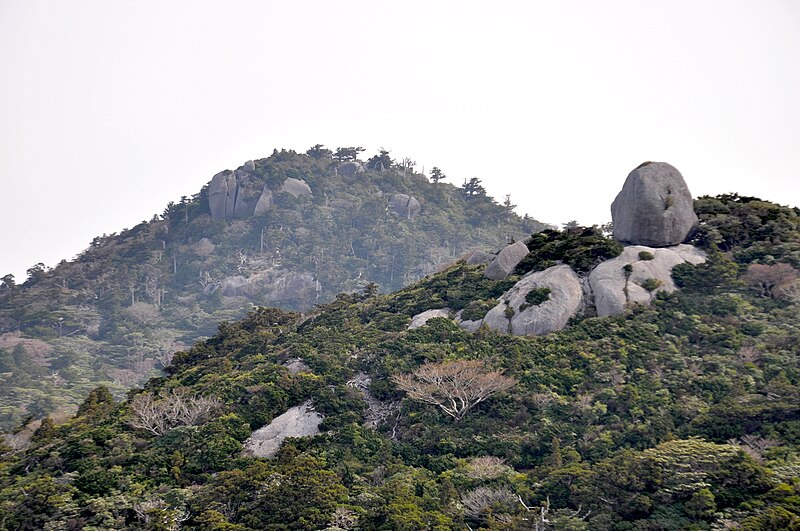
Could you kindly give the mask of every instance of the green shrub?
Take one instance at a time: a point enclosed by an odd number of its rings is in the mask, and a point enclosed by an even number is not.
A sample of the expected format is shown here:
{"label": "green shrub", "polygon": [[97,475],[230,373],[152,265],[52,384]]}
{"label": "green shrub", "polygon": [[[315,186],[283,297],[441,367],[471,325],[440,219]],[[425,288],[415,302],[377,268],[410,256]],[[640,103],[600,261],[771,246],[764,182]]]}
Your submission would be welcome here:
{"label": "green shrub", "polygon": [[649,292],[653,291],[662,285],[662,281],[654,278],[648,278],[641,283],[640,286]]}
{"label": "green shrub", "polygon": [[654,256],[651,252],[647,251],[640,251],[638,254],[639,259],[645,261],[653,260]]}
{"label": "green shrub", "polygon": [[527,301],[520,306],[520,312],[532,306],[538,306],[550,298],[551,289],[548,287],[541,287],[533,289],[527,293],[525,299]]}
{"label": "green shrub", "polygon": [[623,248],[620,243],[612,239],[605,237],[599,229],[595,227],[587,228],[580,227],[563,231],[547,230],[533,235],[528,245],[530,252],[518,265],[515,272],[520,275],[533,271],[540,271],[551,267],[559,262],[569,265],[578,272],[587,272],[600,262],[613,258],[621,254]]}
{"label": "green shrub", "polygon": [[481,300],[469,302],[461,314],[461,319],[464,320],[475,321],[482,320],[488,312],[490,310],[497,304],[497,299],[487,301]]}

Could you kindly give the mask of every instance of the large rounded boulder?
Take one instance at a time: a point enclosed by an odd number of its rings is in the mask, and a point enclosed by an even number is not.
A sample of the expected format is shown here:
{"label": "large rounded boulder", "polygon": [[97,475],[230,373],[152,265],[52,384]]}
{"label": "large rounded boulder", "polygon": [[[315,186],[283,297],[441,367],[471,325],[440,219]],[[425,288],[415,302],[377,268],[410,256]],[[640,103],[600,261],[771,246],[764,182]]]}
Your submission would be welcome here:
{"label": "large rounded boulder", "polygon": [[698,220],[693,208],[692,196],[680,172],[669,164],[662,162],[646,162],[635,169],[629,174],[621,190],[611,206],[614,238],[625,244],[659,247],[673,246],[684,242],[697,226]]}
{"label": "large rounded boulder", "polygon": [[673,292],[677,289],[671,275],[674,266],[684,263],[696,265],[704,262],[706,258],[704,251],[686,244],[667,248],[656,248],[641,246],[629,246],[617,257],[599,264],[590,274],[588,278],[598,316],[602,317],[621,313],[627,308],[634,305],[649,305],[659,291]]}
{"label": "large rounded boulder", "polygon": [[487,313],[482,323],[496,331],[509,332],[515,335],[542,335],[563,329],[571,318],[582,310],[584,302],[582,285],[578,276],[568,265],[558,265],[542,271],[528,273],[507,292],[501,298],[501,302]]}

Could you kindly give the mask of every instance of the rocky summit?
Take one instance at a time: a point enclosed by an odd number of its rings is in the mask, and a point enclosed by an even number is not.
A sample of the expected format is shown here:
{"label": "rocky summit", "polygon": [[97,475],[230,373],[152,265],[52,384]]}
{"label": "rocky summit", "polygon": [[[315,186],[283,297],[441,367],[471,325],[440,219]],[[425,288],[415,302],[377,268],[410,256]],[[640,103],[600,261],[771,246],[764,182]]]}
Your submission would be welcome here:
{"label": "rocky summit", "polygon": [[629,174],[621,190],[611,206],[614,238],[624,244],[642,245],[654,247],[672,246],[683,242],[697,227],[698,219],[694,211],[692,196],[680,172],[669,164],[662,162],[645,162]]}

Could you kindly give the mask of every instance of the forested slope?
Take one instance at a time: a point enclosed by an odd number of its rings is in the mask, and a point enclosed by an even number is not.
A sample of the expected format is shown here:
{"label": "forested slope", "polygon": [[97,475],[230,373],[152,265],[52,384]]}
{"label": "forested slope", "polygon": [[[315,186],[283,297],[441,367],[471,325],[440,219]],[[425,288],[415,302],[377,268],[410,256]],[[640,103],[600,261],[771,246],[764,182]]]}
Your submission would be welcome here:
{"label": "forested slope", "polygon": [[[564,330],[539,337],[516,337],[481,329],[471,334],[447,318],[433,318],[423,327],[407,329],[412,317],[420,311],[495,297],[506,287],[483,276],[483,267],[459,263],[393,294],[382,295],[370,286],[358,293],[343,294],[307,315],[261,307],[237,323],[223,323],[215,336],[175,355],[165,377],[153,379],[120,404],[101,386],[79,408],[78,416],[58,426],[45,419],[27,443],[23,432],[9,439],[0,463],[0,525],[10,529],[323,529],[545,529],[572,530],[693,529],[800,530],[800,300],[796,272],[800,251],[800,211],[749,198],[722,196],[696,200],[701,226],[695,242],[709,251],[706,264],[676,266],[672,274],[682,289],[618,316],[575,320]],[[250,433],[303,403],[324,417],[317,436],[286,439],[272,460],[243,454]],[[430,374],[437,374],[450,384],[432,392]]]}
{"label": "forested slope", "polygon": [[[502,206],[486,195],[477,178],[460,187],[452,185],[438,168],[431,172],[432,181],[414,170],[411,161],[395,162],[383,151],[361,164],[357,148],[339,148],[335,153],[317,145],[305,154],[277,149],[270,157],[248,162],[235,172],[222,172],[194,196],[169,204],[163,213],[118,234],[99,236],[72,261],[63,261],[51,270],[40,263],[30,269],[27,281],[18,284],[7,274],[0,284],[0,430],[11,428],[28,415],[38,417],[75,406],[100,382],[118,396],[168,365],[172,353],[214,333],[219,322],[241,318],[256,304],[303,311],[333,299],[337,293],[362,289],[373,281],[385,293],[409,284],[473,248],[491,250],[544,227],[540,222],[514,214],[509,200]],[[221,218],[212,216],[211,203],[219,208],[218,181],[242,175],[236,195],[236,210]],[[269,201],[253,206],[263,189],[269,191]]]}

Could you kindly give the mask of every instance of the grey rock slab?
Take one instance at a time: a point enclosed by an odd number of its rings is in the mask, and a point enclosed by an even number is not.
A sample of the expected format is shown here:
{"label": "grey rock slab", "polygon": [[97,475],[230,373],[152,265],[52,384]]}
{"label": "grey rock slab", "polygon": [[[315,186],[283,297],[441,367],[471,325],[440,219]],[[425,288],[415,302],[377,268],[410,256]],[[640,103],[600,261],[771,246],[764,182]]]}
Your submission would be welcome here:
{"label": "grey rock slab", "polygon": [[[528,273],[501,297],[501,302],[487,313],[483,321],[488,327],[501,332],[509,332],[515,335],[542,335],[563,329],[571,318],[579,313],[583,308],[584,303],[583,290],[580,279],[576,273],[567,265],[557,265],[542,271]],[[538,305],[530,305],[525,298],[534,288],[550,288],[549,299]],[[513,315],[509,318],[506,313],[513,309]]]}
{"label": "grey rock slab", "polygon": [[[649,304],[659,291],[673,292],[677,289],[671,275],[672,268],[676,265],[683,263],[699,264],[705,261],[705,252],[690,245],[682,244],[674,247],[658,248],[643,246],[626,246],[618,257],[605,261],[593,269],[589,275],[589,283],[594,296],[594,303],[599,317],[622,313],[629,306],[635,304]],[[656,279],[661,284],[650,292],[641,286],[650,279]],[[654,255],[652,260],[641,260],[639,254],[644,251]],[[630,274],[624,269],[627,264],[631,266]]]}
{"label": "grey rock slab", "polygon": [[461,328],[474,333],[479,329],[482,324],[483,320],[464,320],[461,318],[463,311],[464,310],[458,311],[455,316],[455,320]]}
{"label": "grey rock slab", "polygon": [[296,197],[312,197],[312,191],[308,184],[303,180],[292,178],[287,178],[278,191],[279,193],[286,192]]}
{"label": "grey rock slab", "polygon": [[470,252],[467,256],[465,260],[466,264],[471,265],[482,265],[490,263],[495,257],[494,254],[478,250]]}
{"label": "grey rock slab", "polygon": [[255,171],[255,165],[254,161],[250,160],[246,161],[242,167],[242,169],[246,172],[251,173]]}
{"label": "grey rock slab", "polygon": [[353,176],[357,174],[364,173],[365,170],[362,164],[357,162],[343,162],[338,165],[337,170],[338,174],[344,176]]}
{"label": "grey rock slab", "polygon": [[211,212],[212,220],[217,221],[223,220],[233,215],[237,190],[237,180],[234,173],[226,170],[215,175],[210,182],[208,194],[209,200],[209,207]]}
{"label": "grey rock slab", "polygon": [[409,330],[418,328],[423,326],[431,319],[435,317],[443,317],[448,318],[450,313],[449,309],[445,308],[446,309],[434,309],[425,311],[413,316],[411,322],[408,327]]}
{"label": "grey rock slab", "polygon": [[266,214],[271,208],[273,204],[273,194],[271,190],[265,185],[259,198],[254,209],[254,216],[262,216]]}
{"label": "grey rock slab", "polygon": [[285,301],[292,300],[313,300],[319,287],[312,274],[299,272],[288,272],[275,279],[268,288],[265,298],[267,302]]}
{"label": "grey rock slab", "polygon": [[417,216],[421,210],[421,206],[419,202],[415,197],[405,194],[393,194],[389,199],[389,208],[399,215],[410,220]]}
{"label": "grey rock slab", "polygon": [[529,252],[527,245],[520,240],[503,248],[487,267],[484,274],[488,278],[495,280],[500,280],[505,278],[511,274],[519,263]]}
{"label": "grey rock slab", "polygon": [[698,219],[693,208],[692,196],[680,172],[672,166],[663,162],[650,162],[642,165],[631,172],[611,206],[614,238],[623,243],[656,247],[670,246],[682,243],[697,227]]}
{"label": "grey rock slab", "polygon": [[283,366],[287,368],[290,374],[297,374],[303,372],[310,372],[310,367],[304,362],[302,358],[298,357],[286,361]]}
{"label": "grey rock slab", "polygon": [[274,419],[266,426],[254,431],[244,444],[243,453],[248,456],[271,458],[275,456],[284,440],[288,437],[305,437],[317,435],[319,431],[319,426],[324,418],[314,411],[310,401],[301,405],[293,407]]}

